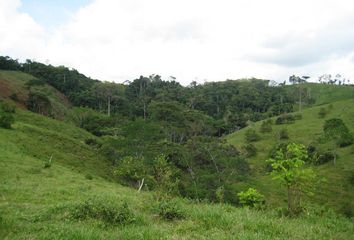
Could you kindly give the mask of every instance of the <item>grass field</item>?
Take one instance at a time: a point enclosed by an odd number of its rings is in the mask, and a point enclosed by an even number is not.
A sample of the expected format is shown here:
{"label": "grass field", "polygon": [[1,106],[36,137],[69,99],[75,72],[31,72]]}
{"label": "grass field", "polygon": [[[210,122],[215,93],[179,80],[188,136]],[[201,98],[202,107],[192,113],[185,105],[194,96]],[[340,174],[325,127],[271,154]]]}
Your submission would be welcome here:
{"label": "grass field", "polygon": [[[317,140],[323,135],[323,125],[326,119],[335,118],[342,118],[352,133],[354,130],[354,99],[350,99],[306,109],[301,112],[302,119],[298,120],[292,124],[272,125],[272,132],[268,133],[260,133],[261,122],[254,123],[248,127],[226,137],[226,139],[240,149],[245,143],[245,132],[249,129],[255,129],[261,136],[261,140],[254,144],[257,149],[257,155],[249,159],[252,167],[252,171],[253,175],[245,188],[251,186],[255,187],[265,194],[270,204],[278,204],[280,195],[281,197],[285,190],[276,185],[276,184],[267,173],[265,160],[269,159],[269,153],[274,146],[282,142],[295,142],[307,145],[311,144],[316,146],[320,150],[325,151],[332,148],[338,156],[336,163],[330,162],[314,168],[326,181],[317,187],[315,201],[332,207],[338,209],[346,206],[354,210],[354,188],[349,179],[354,173],[354,155],[353,146],[349,146],[344,148],[334,148],[331,143],[326,143],[320,144]],[[283,128],[287,129],[289,136],[289,140],[279,140],[277,136],[279,132]],[[325,118],[319,118],[318,113],[322,107],[326,108],[328,112]]]}
{"label": "grass field", "polygon": [[[182,199],[178,200],[181,210],[184,214],[185,218],[181,220],[169,221],[165,220],[158,215],[158,209],[156,197],[153,192],[144,192],[138,193],[137,189],[126,188],[106,177],[108,166],[95,150],[83,143],[85,139],[92,136],[88,133],[71,125],[18,109],[16,116],[17,121],[11,130],[0,129],[0,239],[7,239],[159,239],[300,239],[351,239],[354,233],[353,221],[325,211],[302,216],[298,218],[292,218],[280,217],[275,210],[258,211],[233,207],[225,204],[215,204],[197,203]],[[127,202],[136,219],[133,223],[117,225],[107,225],[102,220],[93,218],[79,220],[71,218],[70,211],[76,206],[93,197],[99,197],[104,201],[116,203]],[[54,157],[50,168],[43,168],[50,155]]]}

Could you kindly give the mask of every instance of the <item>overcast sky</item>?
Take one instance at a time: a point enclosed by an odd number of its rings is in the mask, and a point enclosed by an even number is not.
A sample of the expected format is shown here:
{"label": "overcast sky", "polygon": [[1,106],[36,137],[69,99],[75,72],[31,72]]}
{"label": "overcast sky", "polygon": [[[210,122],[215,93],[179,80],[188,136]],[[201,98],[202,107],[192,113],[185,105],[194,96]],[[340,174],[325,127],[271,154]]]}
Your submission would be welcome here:
{"label": "overcast sky", "polygon": [[354,0],[166,0],[61,0],[54,1],[36,0],[0,0],[0,54],[23,60],[27,58],[54,65],[63,65],[74,68],[88,76],[102,80],[121,82],[128,79],[133,80],[141,75],[160,74],[165,79],[172,75],[185,85],[194,80],[201,82],[253,77],[283,81],[291,75],[308,75],[316,79],[320,75],[326,73],[334,74],[339,73],[354,81]]}

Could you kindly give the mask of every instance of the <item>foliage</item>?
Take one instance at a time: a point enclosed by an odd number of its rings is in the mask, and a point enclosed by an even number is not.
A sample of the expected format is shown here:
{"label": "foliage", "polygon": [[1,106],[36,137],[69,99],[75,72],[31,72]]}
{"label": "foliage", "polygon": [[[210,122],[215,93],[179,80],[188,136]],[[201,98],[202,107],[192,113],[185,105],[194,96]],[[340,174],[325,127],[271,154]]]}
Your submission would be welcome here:
{"label": "foliage", "polygon": [[334,161],[336,158],[337,157],[335,152],[331,151],[327,151],[323,153],[318,155],[318,156],[314,163],[317,165],[325,164],[326,163],[332,161]]}
{"label": "foliage", "polygon": [[177,169],[171,164],[168,162],[166,157],[162,154],[156,157],[153,164],[153,172],[154,178],[156,182],[157,187],[157,191],[161,194],[172,194],[177,195],[178,193],[178,181],[176,178],[177,173]]}
{"label": "foliage", "polygon": [[47,160],[46,160],[44,164],[44,168],[51,168],[52,164],[52,156]]}
{"label": "foliage", "polygon": [[296,119],[294,115],[290,114],[282,114],[281,116],[277,117],[276,122],[275,120],[275,124],[289,124],[294,123]]}
{"label": "foliage", "polygon": [[127,203],[128,202],[123,202],[120,206],[111,200],[103,198],[95,197],[94,198],[90,198],[81,203],[78,204],[72,207],[71,214],[71,218],[78,220],[95,219],[103,221],[106,225],[123,225],[132,223],[136,221],[135,215]]}
{"label": "foliage", "polygon": [[26,103],[27,107],[30,111],[44,115],[49,116],[51,115],[52,108],[52,104],[50,100],[47,96],[47,95],[41,92],[34,91],[36,92],[30,92]]}
{"label": "foliage", "polygon": [[265,203],[265,199],[263,195],[259,193],[256,189],[252,188],[250,188],[245,191],[239,192],[237,195],[239,199],[239,203],[243,206],[260,209]]}
{"label": "foliage", "polygon": [[308,158],[307,151],[304,145],[293,143],[287,145],[286,149],[277,151],[275,157],[267,160],[271,165],[273,170],[272,170],[271,174],[275,180],[279,180],[287,189],[288,203],[288,210],[291,215],[299,213],[301,210],[301,195],[307,191],[306,184],[312,184],[315,178],[315,174],[312,169],[303,167]]}
{"label": "foliage", "polygon": [[125,156],[118,162],[118,166],[115,168],[114,173],[119,179],[123,181],[128,183],[133,186],[138,186],[138,182],[144,178],[147,178],[147,173],[143,163],[143,159],[131,157],[132,156]]}
{"label": "foliage", "polygon": [[259,141],[261,137],[260,136],[254,129],[248,129],[245,133],[245,141],[248,142],[254,142]]}
{"label": "foliage", "polygon": [[353,144],[354,140],[354,138],[347,127],[344,123],[342,119],[337,118],[333,118],[325,121],[323,128],[324,134],[327,139],[332,139],[336,140],[336,144],[340,147],[344,147]]}
{"label": "foliage", "polygon": [[284,128],[280,130],[278,134],[278,137],[280,140],[289,139],[288,130],[285,128]]}
{"label": "foliage", "polygon": [[353,170],[350,174],[349,178],[349,182],[352,183],[350,184],[354,186],[354,172]]}
{"label": "foliage", "polygon": [[326,108],[322,107],[321,109],[320,107],[320,111],[318,113],[319,118],[325,118],[326,114],[327,116],[327,112]]}
{"label": "foliage", "polygon": [[15,119],[13,115],[15,112],[15,108],[11,105],[5,102],[1,101],[0,102],[0,127],[4,128],[11,129],[11,125],[15,122]]}
{"label": "foliage", "polygon": [[260,129],[260,132],[263,133],[271,132],[272,130],[272,120],[270,119],[267,120],[262,122]]}
{"label": "foliage", "polygon": [[102,146],[102,143],[100,142],[95,138],[87,138],[89,139],[85,139],[85,144],[96,147],[98,147],[98,148]]}
{"label": "foliage", "polygon": [[257,149],[252,143],[248,143],[248,144],[243,145],[242,149],[243,147],[243,149],[246,153],[246,157],[251,157],[256,155],[257,153]]}
{"label": "foliage", "polygon": [[295,113],[297,114],[293,114],[294,119],[297,120],[301,120],[302,118],[302,114],[300,113]]}
{"label": "foliage", "polygon": [[159,216],[166,220],[172,221],[173,220],[178,220],[186,218],[186,214],[184,210],[180,201],[176,199],[165,199],[161,201],[160,201],[158,206],[158,210]]}

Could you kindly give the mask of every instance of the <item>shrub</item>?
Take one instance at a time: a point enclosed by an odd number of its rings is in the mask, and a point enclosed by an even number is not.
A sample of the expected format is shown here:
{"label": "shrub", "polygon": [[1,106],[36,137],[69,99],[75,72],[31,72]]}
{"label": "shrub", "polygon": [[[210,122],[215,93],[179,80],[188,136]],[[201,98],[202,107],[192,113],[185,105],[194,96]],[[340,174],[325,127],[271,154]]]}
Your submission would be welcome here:
{"label": "shrub", "polygon": [[92,146],[99,147],[100,147],[103,145],[95,139],[93,138],[87,138],[89,139],[85,139],[85,144]]}
{"label": "shrub", "polygon": [[0,102],[0,127],[4,128],[11,129],[11,125],[13,124],[15,120],[13,114],[14,112],[15,114],[15,107],[11,105],[4,102]]}
{"label": "shrub", "polygon": [[164,199],[166,200],[162,200],[159,204],[158,209],[160,217],[161,217],[166,220],[175,220],[187,218],[184,210],[182,209],[181,202],[176,199]]}
{"label": "shrub", "polygon": [[251,143],[249,143],[245,145],[244,144],[243,148],[246,152],[246,156],[249,157],[255,156],[257,152],[257,150],[255,146]]}
{"label": "shrub", "polygon": [[18,95],[16,93],[12,93],[9,97],[11,97],[9,98],[16,102],[20,101],[19,100]]}
{"label": "shrub", "polygon": [[281,129],[278,134],[278,136],[280,140],[289,139],[289,137],[287,129]]}
{"label": "shrub", "polygon": [[85,175],[85,178],[89,180],[93,180],[93,176],[92,175],[88,173],[88,174]]}
{"label": "shrub", "polygon": [[51,114],[52,110],[52,105],[50,100],[46,94],[41,92],[30,92],[27,100],[26,105],[28,109],[29,110],[36,113],[42,114],[48,116]]}
{"label": "shrub", "polygon": [[109,225],[123,225],[133,223],[136,219],[134,214],[126,202],[122,203],[121,205],[117,205],[112,201],[108,199],[100,198],[94,197],[96,198],[91,198],[73,207],[71,211],[71,218],[78,220],[95,219],[100,220]]}
{"label": "shrub", "polygon": [[271,122],[269,121],[263,121],[260,128],[260,132],[264,133],[269,132],[273,131],[272,130]]}
{"label": "shrub", "polygon": [[349,177],[349,181],[354,187],[354,171],[352,171]]}
{"label": "shrub", "polygon": [[293,116],[295,120],[301,120],[302,118],[302,114],[300,113],[296,113],[298,114],[294,114]]}
{"label": "shrub", "polygon": [[315,160],[315,164],[318,165],[324,164],[331,161],[334,161],[336,157],[337,157],[335,153],[328,151],[327,152],[323,152],[325,153],[319,155],[317,159]]}
{"label": "shrub", "polygon": [[324,118],[327,114],[327,110],[326,109],[322,107],[319,112],[318,114],[319,118]]}
{"label": "shrub", "polygon": [[353,144],[354,140],[353,136],[352,134],[348,132],[344,132],[341,136],[336,142],[339,147],[345,147],[350,145]]}
{"label": "shrub", "polygon": [[288,124],[293,123],[295,122],[295,118],[294,115],[288,114],[283,114],[277,118],[275,122],[277,125],[284,124]]}
{"label": "shrub", "polygon": [[246,142],[255,142],[260,140],[260,136],[258,135],[254,129],[248,129],[245,133],[245,138]]}
{"label": "shrub", "polygon": [[349,130],[342,120],[343,119],[335,118],[331,118],[333,119],[326,120],[324,125],[323,128],[324,134],[326,139],[334,139],[336,140],[336,144],[340,147],[344,147],[353,144],[354,140],[354,139],[353,135],[349,132]]}
{"label": "shrub", "polygon": [[239,199],[239,203],[243,206],[254,208],[260,208],[264,206],[265,202],[264,196],[257,191],[257,190],[253,188],[249,188],[247,191],[243,191],[238,193],[237,195]]}

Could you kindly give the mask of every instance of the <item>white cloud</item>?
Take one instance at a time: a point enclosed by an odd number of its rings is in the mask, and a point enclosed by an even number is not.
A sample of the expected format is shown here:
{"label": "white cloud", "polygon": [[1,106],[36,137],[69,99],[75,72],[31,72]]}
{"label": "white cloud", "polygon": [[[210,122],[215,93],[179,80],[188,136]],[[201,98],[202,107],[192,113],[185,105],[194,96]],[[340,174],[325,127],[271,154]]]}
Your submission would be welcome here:
{"label": "white cloud", "polygon": [[167,78],[171,74],[185,85],[194,79],[223,80],[227,78],[255,77],[282,80],[293,74],[304,75],[317,75],[330,72],[334,73],[339,72],[348,77],[354,79],[354,64],[352,60],[354,51],[354,3],[350,0],[299,0],[295,1],[273,0],[221,0],[217,1],[209,0],[96,0],[80,9],[67,24],[57,28],[52,32],[44,32],[43,28],[29,16],[18,12],[19,1],[0,0],[0,51],[15,57],[32,58],[43,61],[49,59],[52,64],[63,64],[77,69],[85,74],[98,79],[121,81],[155,73]]}

